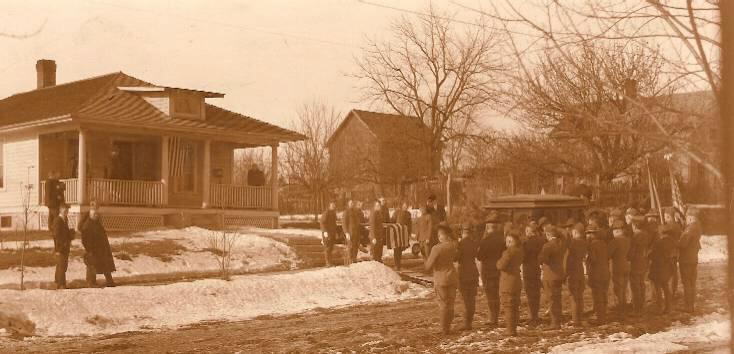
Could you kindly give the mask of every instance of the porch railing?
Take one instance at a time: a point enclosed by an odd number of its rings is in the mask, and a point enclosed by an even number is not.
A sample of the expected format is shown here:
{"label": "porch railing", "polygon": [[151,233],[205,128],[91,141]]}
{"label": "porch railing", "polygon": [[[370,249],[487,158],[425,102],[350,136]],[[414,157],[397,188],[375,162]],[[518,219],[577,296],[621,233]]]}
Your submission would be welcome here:
{"label": "porch railing", "polygon": [[101,205],[120,205],[143,206],[163,206],[165,203],[165,190],[163,182],[153,181],[125,180],[89,178],[88,196],[90,200],[95,198]]}
{"label": "porch railing", "polygon": [[[64,179],[58,180],[65,185],[64,198],[65,196],[65,202],[73,204],[78,202],[78,179],[75,178],[71,179]],[[46,185],[46,181],[41,181],[40,184],[39,204],[45,205]]]}
{"label": "porch railing", "polygon": [[271,191],[271,187],[260,187],[240,186],[224,184],[212,184],[210,191],[210,201],[211,207],[220,208],[258,209],[268,209],[272,208]]}

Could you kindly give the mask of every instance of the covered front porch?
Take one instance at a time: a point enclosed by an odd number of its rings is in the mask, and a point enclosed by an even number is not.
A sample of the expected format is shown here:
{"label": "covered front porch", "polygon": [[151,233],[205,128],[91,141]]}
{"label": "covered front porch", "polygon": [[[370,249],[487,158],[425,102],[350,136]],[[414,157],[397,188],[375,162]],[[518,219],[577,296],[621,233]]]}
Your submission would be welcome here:
{"label": "covered front porch", "polygon": [[277,144],[269,145],[271,149],[270,178],[259,186],[233,184],[234,154],[235,149],[253,148],[261,145],[199,137],[151,132],[147,134],[117,129],[113,131],[103,129],[81,128],[80,129],[39,135],[39,170],[40,182],[39,205],[45,205],[46,176],[57,174],[65,186],[64,194],[66,202],[73,205],[85,206],[93,199],[101,206],[132,208],[183,209],[222,209],[278,211],[278,163]]}

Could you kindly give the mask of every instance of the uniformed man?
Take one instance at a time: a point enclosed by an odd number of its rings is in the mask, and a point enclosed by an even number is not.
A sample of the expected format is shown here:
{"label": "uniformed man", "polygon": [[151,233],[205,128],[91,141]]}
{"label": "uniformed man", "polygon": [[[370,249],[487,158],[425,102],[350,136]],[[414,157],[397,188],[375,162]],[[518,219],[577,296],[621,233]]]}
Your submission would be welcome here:
{"label": "uniformed man", "polygon": [[[663,209],[664,221],[664,225],[668,225],[671,233],[670,236],[672,240],[675,244],[678,244],[683,230],[680,223],[676,219],[676,209],[672,207],[667,207]],[[673,270],[670,279],[671,283],[670,287],[671,291],[671,298],[675,299],[677,294],[679,279],[679,251],[678,247],[674,247],[671,257],[671,261],[673,264]]]}
{"label": "uniformed man", "polygon": [[504,317],[506,328],[506,336],[517,336],[517,325],[519,318],[519,310],[521,290],[522,287],[520,275],[520,270],[523,259],[523,251],[520,246],[519,231],[513,228],[507,232],[505,239],[506,247],[496,265],[501,272],[500,281],[500,287],[502,307],[504,312]]}
{"label": "uniformed man", "polygon": [[681,281],[683,285],[684,297],[684,312],[693,313],[696,294],[696,289],[698,254],[701,247],[700,240],[702,232],[698,220],[698,213],[696,209],[689,208],[686,214],[686,226],[677,245],[679,254],[679,265]]}
{"label": "uniformed man", "polygon": [[477,258],[481,263],[481,277],[489,308],[489,321],[488,325],[495,326],[498,324],[500,301],[499,296],[499,271],[496,265],[506,247],[504,238],[499,218],[497,214],[493,212],[486,221],[486,232],[484,238],[480,240]]}
{"label": "uniformed man", "polygon": [[[412,235],[412,216],[409,210],[408,202],[402,202],[401,209],[397,210],[393,213],[392,222],[407,227],[408,235]],[[402,253],[408,245],[400,247],[396,245],[393,245],[393,250],[395,267],[397,271],[401,271],[401,265]]]}
{"label": "uniformed man", "polygon": [[434,224],[434,219],[429,208],[425,206],[420,209],[421,215],[417,221],[417,229],[416,236],[420,246],[421,254],[424,259],[427,259],[434,242],[433,237],[433,230],[437,227]]}
{"label": "uniformed man", "polygon": [[552,330],[560,329],[562,320],[562,300],[561,298],[562,284],[565,277],[563,264],[566,251],[559,231],[550,224],[544,230],[547,241],[544,245],[538,257],[539,262],[542,267],[542,276],[543,290],[548,300],[551,318],[551,322],[547,329]]}
{"label": "uniformed man", "polygon": [[588,252],[588,245],[583,224],[577,223],[572,229],[566,259],[566,267],[567,285],[572,298],[572,324],[577,327],[582,326],[582,319],[584,308],[583,299],[583,295],[586,284],[584,270],[584,265]]}
{"label": "uniformed man", "polygon": [[333,249],[337,236],[337,224],[336,205],[334,202],[330,202],[327,210],[322,213],[320,221],[322,240],[322,244],[324,248],[325,261],[327,266],[333,266],[332,255]]}
{"label": "uniformed man", "polygon": [[437,228],[438,230],[439,244],[432,248],[431,252],[428,258],[425,262],[425,270],[433,272],[433,280],[436,296],[439,306],[441,326],[442,330],[441,333],[445,335],[450,333],[451,325],[454,315],[454,303],[459,280],[456,269],[453,264],[457,257],[457,245],[452,237],[450,227],[444,224],[440,224]]}
{"label": "uniformed man", "polygon": [[529,312],[529,326],[536,326],[540,323],[539,314],[541,287],[541,276],[540,265],[538,257],[542,248],[546,241],[545,237],[537,230],[537,225],[529,224],[525,229],[525,239],[522,245],[524,255],[523,259],[522,270],[523,283],[525,290]]}
{"label": "uniformed man", "polygon": [[596,318],[593,323],[598,325],[606,323],[607,297],[610,276],[609,271],[609,260],[608,245],[601,230],[592,224],[586,229],[586,234],[591,237],[588,247],[587,265],[589,285],[592,291],[593,308]]}
{"label": "uniformed man", "polygon": [[616,300],[616,309],[620,318],[624,318],[626,313],[627,301],[627,289],[629,285],[630,264],[629,261],[630,239],[626,233],[626,225],[623,221],[615,220],[612,226],[613,238],[609,243],[608,251],[612,264],[612,277],[613,289]]}
{"label": "uniformed man", "polygon": [[474,227],[469,223],[462,224],[462,236],[459,242],[457,258],[459,277],[459,290],[462,296],[465,309],[463,330],[471,330],[473,319],[475,312],[475,306],[478,284],[479,272],[476,264],[477,252],[478,254],[479,241],[473,233]]}
{"label": "uniformed man", "polygon": [[383,226],[383,221],[384,221],[381,210],[383,205],[378,201],[376,201],[369,220],[370,230],[369,236],[371,243],[371,252],[372,260],[382,263],[382,255],[385,242],[385,229]]}
{"label": "uniformed man", "polygon": [[[670,314],[672,297],[669,285],[670,279],[673,272],[672,253],[676,246],[673,240],[673,226],[665,224],[661,226],[660,233],[660,237],[652,245],[650,255],[650,268],[649,277],[656,289],[655,294],[655,302],[659,312],[663,314]],[[662,301],[664,297],[664,305]]]}
{"label": "uniformed man", "polygon": [[635,217],[631,219],[633,234],[629,255],[630,263],[630,287],[632,295],[633,313],[637,315],[642,314],[644,310],[646,292],[645,285],[645,278],[648,271],[650,246],[652,242],[652,238],[647,231],[646,223],[643,217]]}

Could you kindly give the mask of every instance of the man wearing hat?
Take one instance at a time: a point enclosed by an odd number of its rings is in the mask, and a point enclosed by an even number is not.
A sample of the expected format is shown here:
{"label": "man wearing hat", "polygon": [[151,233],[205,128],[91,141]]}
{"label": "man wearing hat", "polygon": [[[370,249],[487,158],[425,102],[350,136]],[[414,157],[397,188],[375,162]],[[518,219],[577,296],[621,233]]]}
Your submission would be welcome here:
{"label": "man wearing hat", "polygon": [[633,314],[642,314],[644,309],[645,299],[645,277],[648,270],[648,255],[652,239],[650,235],[646,230],[646,223],[644,218],[640,216],[636,216],[631,219],[633,234],[629,253],[630,265],[630,287],[632,295]]}
{"label": "man wearing hat", "polygon": [[554,226],[550,226],[545,228],[545,234],[548,241],[544,245],[538,257],[539,261],[542,266],[542,274],[543,290],[548,300],[549,304],[551,319],[550,326],[546,329],[551,330],[560,329],[562,318],[562,301],[561,297],[562,283],[565,278],[563,263],[566,250],[561,238],[560,232]]}
{"label": "man wearing hat", "polygon": [[68,266],[68,261],[71,243],[74,237],[74,230],[69,228],[68,219],[68,211],[69,207],[66,203],[59,205],[59,215],[54,219],[52,227],[54,238],[54,253],[56,257],[55,282],[57,289],[66,289],[66,273]]}
{"label": "man wearing hat", "polygon": [[[663,209],[664,225],[669,225],[671,232],[670,236],[675,244],[677,245],[680,239],[683,230],[680,223],[676,218],[677,210],[672,207],[667,207]],[[670,279],[671,283],[671,295],[674,300],[676,298],[679,280],[679,251],[677,246],[672,250],[671,261],[673,265],[673,271]]]}
{"label": "man wearing hat", "polygon": [[383,250],[385,243],[385,229],[383,225],[384,219],[381,212],[382,204],[378,201],[374,203],[374,207],[371,213],[370,212],[369,223],[370,229],[369,236],[371,243],[371,247],[370,251],[372,260],[382,263],[383,262],[382,258]]}
{"label": "man wearing hat", "polygon": [[[671,260],[672,253],[676,246],[672,239],[672,235],[674,231],[671,226],[666,224],[661,226],[660,231],[660,237],[652,245],[650,255],[650,270],[649,277],[655,287],[655,303],[661,313],[666,314],[670,312],[672,296],[669,286],[669,282],[673,272],[673,264]],[[664,296],[664,306],[661,300]]]}
{"label": "man wearing hat", "polygon": [[626,224],[620,220],[615,220],[612,226],[613,238],[609,243],[608,251],[612,264],[612,277],[613,289],[616,300],[616,309],[622,319],[625,317],[627,302],[627,290],[629,283],[630,265],[629,260],[630,240],[626,234]]}
{"label": "man wearing hat", "polygon": [[609,260],[608,245],[604,238],[602,230],[596,225],[592,223],[586,230],[586,234],[591,237],[588,247],[587,265],[589,285],[592,291],[593,308],[596,318],[595,324],[604,324],[606,321],[607,299],[607,295],[609,283]]}
{"label": "man wearing hat", "polygon": [[439,240],[439,244],[434,247],[425,263],[425,270],[433,272],[433,282],[437,300],[439,305],[442,334],[449,334],[454,315],[454,303],[459,279],[456,269],[453,264],[457,257],[457,246],[452,236],[451,228],[445,224],[439,224],[437,227]]}
{"label": "man wearing hat", "polygon": [[539,231],[536,224],[534,225],[532,221],[525,229],[526,238],[522,245],[524,255],[523,259],[522,270],[523,283],[527,300],[529,311],[529,326],[535,326],[540,323],[539,314],[541,287],[541,272],[538,257],[546,241],[545,237]]}
{"label": "man wearing hat", "polygon": [[473,235],[474,225],[465,222],[462,226],[462,236],[459,242],[457,255],[459,279],[459,290],[461,294],[465,308],[463,330],[470,330],[472,327],[473,317],[475,313],[475,306],[479,274],[476,263],[477,254],[478,252],[479,242]]}
{"label": "man wearing hat", "polygon": [[480,240],[477,258],[481,263],[481,276],[483,285],[489,308],[489,326],[495,326],[498,324],[500,300],[499,287],[499,278],[500,274],[496,264],[506,247],[503,232],[499,218],[496,213],[491,213],[486,221],[487,226],[485,236]]}
{"label": "man wearing hat", "polygon": [[686,214],[686,226],[682,234],[678,243],[680,275],[684,293],[684,312],[693,313],[696,293],[697,265],[698,265],[698,254],[701,247],[700,240],[702,232],[698,219],[698,214],[697,209],[689,208]]}
{"label": "man wearing hat", "polygon": [[520,270],[523,259],[523,252],[520,246],[519,231],[513,228],[505,234],[505,241],[506,247],[496,265],[501,272],[500,281],[500,285],[501,301],[503,310],[507,336],[517,336],[517,325],[519,318],[519,312],[521,289],[522,287],[520,275]]}
{"label": "man wearing hat", "polygon": [[582,316],[584,307],[583,302],[583,295],[585,286],[584,271],[584,262],[587,256],[588,250],[588,244],[585,235],[585,230],[583,224],[577,222],[571,230],[571,236],[568,242],[568,252],[566,258],[566,267],[567,285],[572,297],[572,318],[574,326],[581,326]]}

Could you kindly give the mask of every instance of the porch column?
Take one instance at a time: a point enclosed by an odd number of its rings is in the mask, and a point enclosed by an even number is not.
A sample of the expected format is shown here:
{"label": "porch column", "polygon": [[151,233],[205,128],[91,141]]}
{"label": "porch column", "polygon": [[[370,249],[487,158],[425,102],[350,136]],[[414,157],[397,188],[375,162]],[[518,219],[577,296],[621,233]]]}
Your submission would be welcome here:
{"label": "porch column", "polygon": [[162,197],[164,206],[168,204],[169,190],[170,190],[169,183],[170,176],[169,143],[169,136],[161,136],[161,182],[163,185]]}
{"label": "porch column", "polygon": [[82,205],[86,204],[87,176],[87,168],[86,139],[86,131],[80,128],[79,130],[78,143],[78,173],[77,199],[79,204]]}
{"label": "porch column", "polygon": [[274,144],[276,145],[271,145],[271,189],[272,187],[271,196],[271,204],[273,210],[278,210],[278,193],[279,189],[278,174],[278,144]]}
{"label": "porch column", "polygon": [[202,184],[203,182],[202,191],[202,208],[208,208],[210,204],[210,194],[211,184],[210,180],[211,174],[211,140],[204,140],[204,147],[203,172]]}

